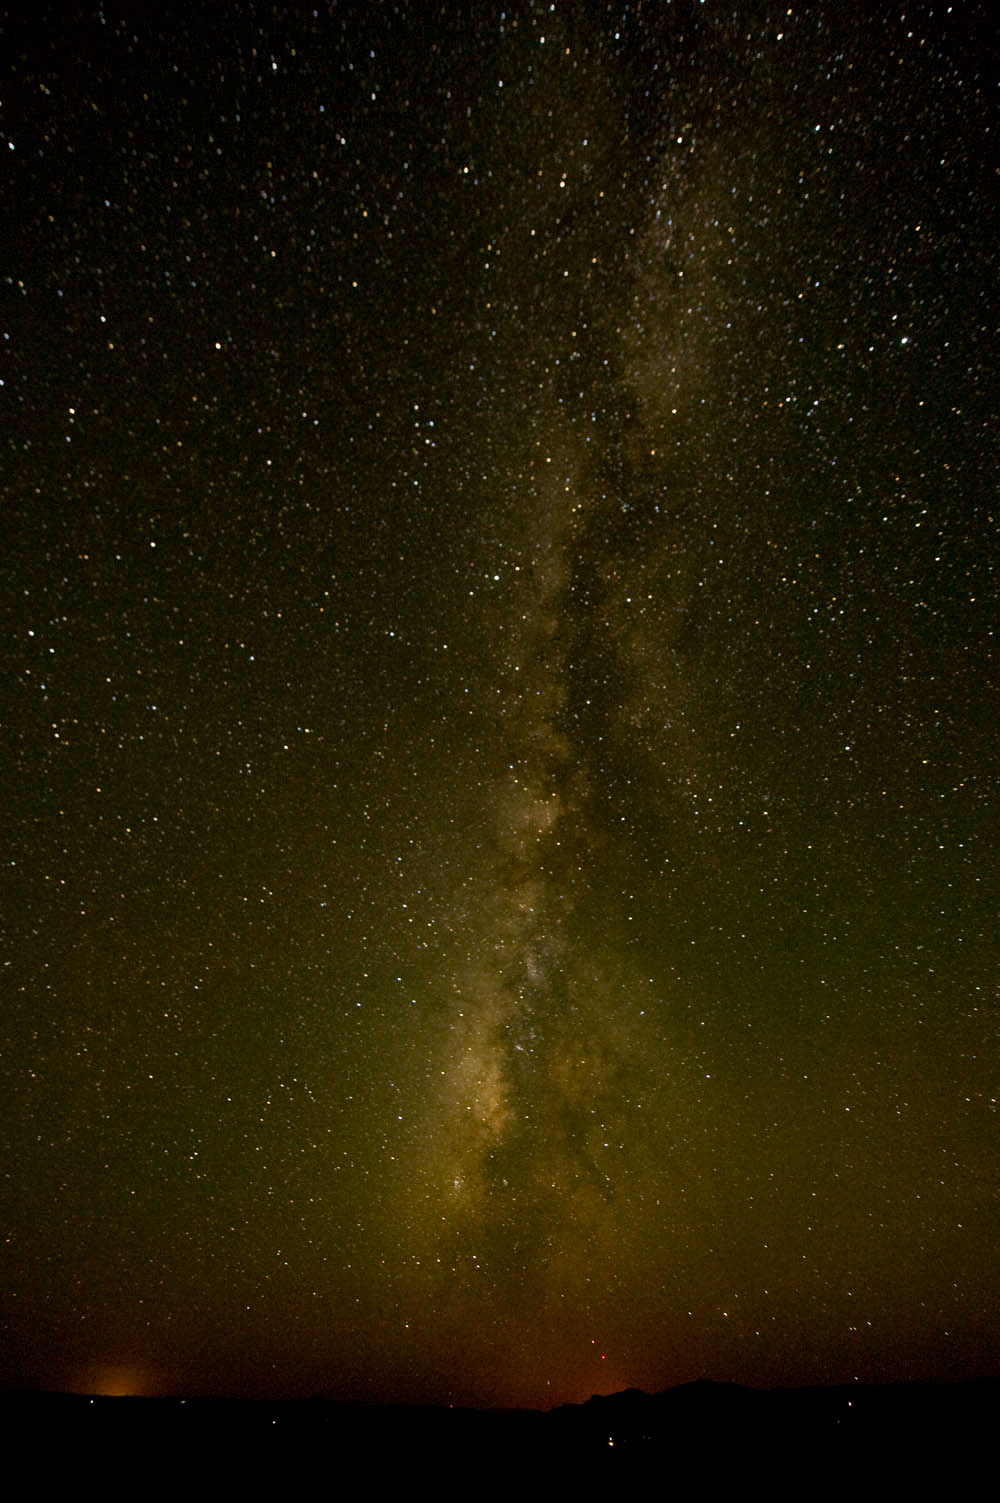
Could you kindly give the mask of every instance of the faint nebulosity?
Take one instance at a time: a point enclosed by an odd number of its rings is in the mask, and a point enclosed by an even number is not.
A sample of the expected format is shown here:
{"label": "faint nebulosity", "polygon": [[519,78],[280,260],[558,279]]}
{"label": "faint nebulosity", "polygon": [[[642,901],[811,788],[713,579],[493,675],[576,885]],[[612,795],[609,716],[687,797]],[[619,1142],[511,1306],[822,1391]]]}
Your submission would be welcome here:
{"label": "faint nebulosity", "polygon": [[632,1385],[654,1390],[702,1376],[761,1385],[972,1376],[996,1371],[997,819],[995,320],[995,29],[985,5],[567,4],[43,6],[10,21],[4,34],[6,237],[4,534],[6,839],[3,1131],[7,1143],[0,1307],[4,1382],[114,1392],[220,1392],[549,1404]]}

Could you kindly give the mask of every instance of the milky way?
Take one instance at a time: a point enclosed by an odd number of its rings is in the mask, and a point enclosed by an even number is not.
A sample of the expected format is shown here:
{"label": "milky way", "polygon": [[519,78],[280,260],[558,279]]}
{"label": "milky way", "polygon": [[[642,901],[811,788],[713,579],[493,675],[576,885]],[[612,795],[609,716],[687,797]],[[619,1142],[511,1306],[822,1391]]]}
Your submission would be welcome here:
{"label": "milky way", "polygon": [[971,1374],[995,1369],[995,677],[995,535],[989,306],[997,282],[987,77],[994,28],[980,7],[860,14],[752,6],[405,6],[220,7],[188,28],[186,6],[149,20],[80,8],[61,33],[26,15],[10,35],[8,161],[13,195],[4,581],[10,882],[3,1104],[12,1210],[0,1260],[5,1382],[540,1404],[706,1376],[763,1384]]}

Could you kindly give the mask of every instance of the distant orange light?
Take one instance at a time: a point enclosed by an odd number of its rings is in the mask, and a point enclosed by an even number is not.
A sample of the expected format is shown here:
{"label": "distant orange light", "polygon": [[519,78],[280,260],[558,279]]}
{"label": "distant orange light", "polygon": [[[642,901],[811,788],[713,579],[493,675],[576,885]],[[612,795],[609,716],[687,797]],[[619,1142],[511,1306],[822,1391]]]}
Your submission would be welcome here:
{"label": "distant orange light", "polygon": [[142,1396],[152,1392],[152,1375],[142,1364],[109,1364],[96,1366],[87,1370],[80,1385],[83,1392],[88,1394],[109,1397]]}

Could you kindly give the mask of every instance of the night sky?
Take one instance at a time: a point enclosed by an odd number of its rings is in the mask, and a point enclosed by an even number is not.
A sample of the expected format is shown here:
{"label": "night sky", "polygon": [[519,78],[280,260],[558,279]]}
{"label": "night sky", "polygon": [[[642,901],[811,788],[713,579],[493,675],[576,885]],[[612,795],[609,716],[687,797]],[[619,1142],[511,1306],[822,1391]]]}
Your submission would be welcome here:
{"label": "night sky", "polygon": [[496,3],[103,5],[19,6],[3,37],[3,996],[0,1038],[0,1382],[101,1392],[285,1394],[547,1406],[633,1385],[655,1390],[703,1376],[765,1386],[997,1373],[997,606],[995,35],[987,4]]}

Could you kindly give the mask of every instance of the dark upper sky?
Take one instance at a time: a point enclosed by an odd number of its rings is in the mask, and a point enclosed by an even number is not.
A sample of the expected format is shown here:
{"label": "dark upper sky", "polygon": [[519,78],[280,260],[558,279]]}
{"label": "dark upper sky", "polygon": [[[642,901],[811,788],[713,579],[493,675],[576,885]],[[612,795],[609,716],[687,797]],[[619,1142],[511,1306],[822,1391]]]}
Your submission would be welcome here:
{"label": "dark upper sky", "polygon": [[762,1384],[966,1375],[997,1371],[996,445],[995,36],[986,5],[619,4],[28,5],[3,35],[5,250],[3,366],[4,849],[0,1380],[101,1390],[298,1393],[547,1404],[632,1384],[654,1389],[700,1376]]}

